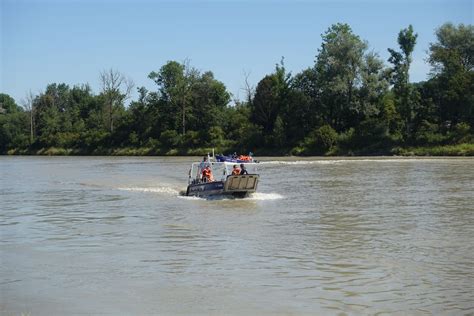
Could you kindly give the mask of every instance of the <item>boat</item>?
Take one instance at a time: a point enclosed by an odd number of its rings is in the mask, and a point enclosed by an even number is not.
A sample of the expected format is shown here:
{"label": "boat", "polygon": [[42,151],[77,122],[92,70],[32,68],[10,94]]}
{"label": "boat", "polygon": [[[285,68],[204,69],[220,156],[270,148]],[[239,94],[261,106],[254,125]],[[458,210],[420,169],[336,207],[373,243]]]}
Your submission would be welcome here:
{"label": "boat", "polygon": [[257,163],[259,162],[252,157],[252,153],[248,154],[250,155],[235,155],[237,154],[229,155],[225,155],[219,154],[215,156],[216,161],[221,162],[241,163]]}
{"label": "boat", "polygon": [[[216,195],[229,196],[243,198],[247,196],[251,193],[256,192],[259,180],[256,163],[252,162],[242,162],[242,163],[249,174],[237,175],[232,175],[233,166],[237,163],[226,161],[212,161],[208,160],[208,162],[193,163],[189,172],[188,187],[187,185],[186,195],[190,196],[207,197]],[[203,168],[204,164],[209,167],[212,173],[213,179],[209,180],[202,176]]]}

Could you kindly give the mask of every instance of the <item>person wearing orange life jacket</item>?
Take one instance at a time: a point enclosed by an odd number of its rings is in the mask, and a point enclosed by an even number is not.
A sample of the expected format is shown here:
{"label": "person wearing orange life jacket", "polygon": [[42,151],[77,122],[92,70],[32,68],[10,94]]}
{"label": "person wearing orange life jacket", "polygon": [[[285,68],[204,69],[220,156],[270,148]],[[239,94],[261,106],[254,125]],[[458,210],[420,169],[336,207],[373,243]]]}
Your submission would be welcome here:
{"label": "person wearing orange life jacket", "polygon": [[233,166],[232,175],[240,175],[241,170],[240,169],[237,165],[235,165]]}
{"label": "person wearing orange life jacket", "polygon": [[210,182],[214,181],[211,169],[210,170],[210,166],[206,166],[202,172],[202,181],[205,182]]}
{"label": "person wearing orange life jacket", "polygon": [[241,155],[236,159],[243,161],[249,162],[251,161],[251,157],[246,155]]}

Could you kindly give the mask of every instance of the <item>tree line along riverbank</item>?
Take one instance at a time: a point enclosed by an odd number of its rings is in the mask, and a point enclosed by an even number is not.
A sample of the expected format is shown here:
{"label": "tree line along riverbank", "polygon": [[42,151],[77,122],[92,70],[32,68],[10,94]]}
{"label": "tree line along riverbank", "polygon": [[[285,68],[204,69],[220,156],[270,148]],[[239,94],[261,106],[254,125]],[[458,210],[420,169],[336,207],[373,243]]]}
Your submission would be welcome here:
{"label": "tree line along riverbank", "polygon": [[[411,25],[394,35],[394,48],[387,48],[390,56],[386,62],[370,49],[368,43],[355,34],[349,25],[339,23],[330,26],[322,36],[322,43],[315,53],[315,62],[299,73],[293,74],[287,71],[283,57],[272,73],[265,75],[255,87],[249,83],[247,73],[243,79],[246,94],[243,100],[233,99],[224,84],[216,78],[212,72],[199,70],[186,62],[169,61],[148,76],[156,85],[153,91],[134,86],[133,82],[117,70],[107,70],[100,73],[101,90],[95,94],[87,83],[73,86],[62,83],[51,83],[39,94],[28,93],[20,105],[6,93],[0,93],[0,154],[76,155],[202,155],[214,149],[218,152],[253,152],[257,155],[427,155],[474,156],[474,29],[472,25],[455,25],[447,23],[434,30],[437,40],[430,44],[426,59],[433,70],[426,81],[413,83],[409,79],[409,72],[418,35]],[[128,99],[135,88],[139,97],[135,100]]]}

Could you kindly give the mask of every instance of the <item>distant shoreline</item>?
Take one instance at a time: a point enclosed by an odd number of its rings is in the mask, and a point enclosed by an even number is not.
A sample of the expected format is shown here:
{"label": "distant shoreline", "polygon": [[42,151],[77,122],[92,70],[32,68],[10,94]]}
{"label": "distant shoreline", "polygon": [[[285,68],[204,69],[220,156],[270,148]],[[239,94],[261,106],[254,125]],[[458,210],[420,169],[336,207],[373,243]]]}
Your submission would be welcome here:
{"label": "distant shoreline", "polygon": [[[143,147],[139,148],[130,147],[114,148],[78,149],[73,149],[50,147],[51,148],[31,149],[11,149],[6,152],[0,154],[6,156],[17,156],[21,155],[26,156],[144,156],[179,157],[202,156],[213,151],[209,148],[187,149],[160,149]],[[414,147],[395,147],[388,150],[370,152],[366,151],[354,152],[350,151],[342,152],[328,152],[322,155],[299,155],[289,152],[264,149],[254,151],[256,156],[276,157],[281,156],[306,157],[350,157],[373,156],[384,156],[388,157],[395,156],[417,156],[424,157],[428,156],[439,157],[439,156],[464,157],[474,156],[474,144],[470,143],[436,146]]]}

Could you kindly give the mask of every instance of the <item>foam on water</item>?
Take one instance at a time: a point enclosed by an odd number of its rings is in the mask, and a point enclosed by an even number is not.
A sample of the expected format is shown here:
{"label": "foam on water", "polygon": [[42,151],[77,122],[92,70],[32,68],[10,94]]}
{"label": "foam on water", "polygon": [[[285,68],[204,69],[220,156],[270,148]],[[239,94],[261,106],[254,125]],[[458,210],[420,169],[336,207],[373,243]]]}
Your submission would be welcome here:
{"label": "foam on water", "polygon": [[263,165],[269,164],[268,165],[326,165],[353,163],[363,163],[367,162],[386,163],[403,163],[410,162],[408,163],[424,161],[425,162],[434,162],[438,163],[443,162],[447,162],[452,163],[452,159],[436,158],[414,157],[416,158],[374,158],[336,159],[309,160],[282,161],[277,160],[273,161],[264,161],[259,163]]}
{"label": "foam on water", "polygon": [[[170,195],[174,195],[180,198],[188,200],[232,200],[236,199],[235,197],[222,195],[203,197],[190,196],[186,196],[184,191],[181,191],[175,188],[167,186],[159,186],[157,187],[121,187],[117,189],[121,190],[134,192],[157,193]],[[281,199],[284,197],[277,193],[261,193],[257,192],[249,195],[249,196],[243,199],[248,200],[258,200],[262,201],[269,200],[276,200]]]}
{"label": "foam on water", "polygon": [[[232,196],[224,195],[219,195],[202,197],[192,196],[186,196],[186,191],[170,186],[159,186],[155,187],[121,187],[117,189],[119,190],[135,192],[156,193],[169,195],[173,195],[181,199],[192,200],[234,200],[239,199]],[[264,193],[257,192],[251,193],[248,197],[242,198],[245,200],[261,201],[265,201],[278,200],[283,198],[283,196],[277,193]]]}
{"label": "foam on water", "polygon": [[125,187],[117,188],[120,190],[138,192],[159,193],[173,195],[178,195],[180,191],[176,189],[168,186],[159,186],[157,187]]}
{"label": "foam on water", "polygon": [[238,199],[230,195],[218,195],[198,196],[186,196],[183,191],[183,194],[181,194],[177,197],[180,198],[188,200],[197,200],[214,201],[230,200],[234,200]]}
{"label": "foam on water", "polygon": [[184,194],[179,194],[177,197],[181,199],[190,200],[205,200],[205,198],[196,196],[187,196]]}
{"label": "foam on water", "polygon": [[275,200],[282,199],[283,197],[283,196],[277,193],[263,193],[255,192],[257,193],[253,193],[247,198],[245,199],[256,200]]}
{"label": "foam on water", "polygon": [[306,165],[319,164],[324,165],[333,164],[337,164],[343,162],[342,160],[316,160],[310,161],[302,160],[299,160],[295,161],[269,161],[261,162],[260,164],[266,165],[264,164],[283,165]]}
{"label": "foam on water", "polygon": [[177,197],[180,198],[190,200],[205,200],[210,201],[233,200],[258,200],[262,201],[269,200],[274,200],[281,199],[284,197],[283,196],[277,193],[260,193],[256,192],[251,194],[247,197],[243,198],[237,198],[233,196],[229,195],[216,195],[200,197],[194,196],[186,196],[181,194]]}

